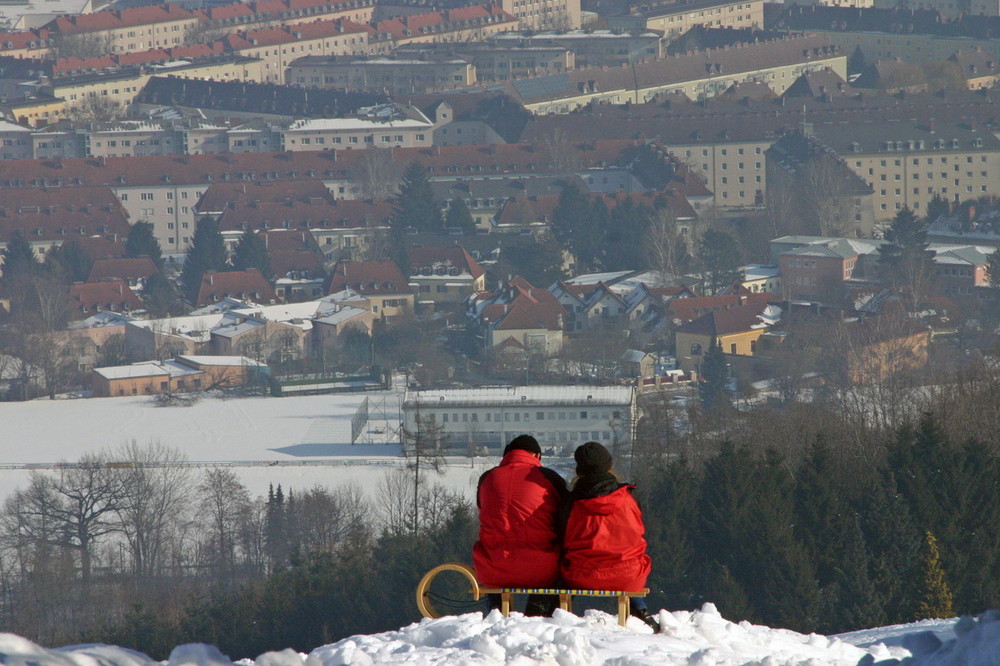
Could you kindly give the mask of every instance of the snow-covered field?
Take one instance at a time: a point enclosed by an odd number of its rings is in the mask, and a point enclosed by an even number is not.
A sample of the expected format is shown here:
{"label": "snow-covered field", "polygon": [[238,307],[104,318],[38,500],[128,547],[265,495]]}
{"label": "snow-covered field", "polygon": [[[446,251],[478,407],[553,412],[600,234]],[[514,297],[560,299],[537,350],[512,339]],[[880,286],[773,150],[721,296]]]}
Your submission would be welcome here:
{"label": "snow-covered field", "polygon": [[[485,617],[480,613],[426,620],[384,634],[353,636],[302,654],[289,650],[268,652],[251,661],[242,659],[239,666],[365,666],[388,665],[427,666],[529,666],[538,664],[553,666],[893,666],[994,666],[1000,662],[1000,614],[991,612],[975,619],[928,621],[829,637],[726,621],[710,603],[695,611],[659,612],[662,631],[654,635],[642,622],[632,619],[628,628],[619,627],[613,615],[589,610],[582,618],[560,610],[551,618],[526,618],[516,613],[504,619],[497,610]],[[159,663],[139,653],[116,647],[92,645],[45,649],[12,634],[0,634],[0,663],[12,666],[155,666]],[[232,666],[232,661],[212,646],[194,644],[175,647],[167,666]]]}
{"label": "snow-covered field", "polygon": [[[133,440],[141,444],[155,441],[183,452],[192,466],[203,467],[224,465],[233,469],[254,496],[266,495],[269,483],[299,490],[319,485],[333,486],[350,480],[370,489],[379,483],[385,471],[405,464],[398,441],[399,391],[278,398],[268,397],[223,398],[206,397],[189,406],[160,407],[150,397],[38,400],[22,403],[0,403],[0,500],[26,483],[30,469],[46,469],[62,462],[76,462],[82,454],[115,449]],[[436,482],[471,493],[481,472],[496,463],[496,457],[472,459],[455,457]],[[366,397],[369,401],[370,422],[356,443],[351,445],[351,419]]]}

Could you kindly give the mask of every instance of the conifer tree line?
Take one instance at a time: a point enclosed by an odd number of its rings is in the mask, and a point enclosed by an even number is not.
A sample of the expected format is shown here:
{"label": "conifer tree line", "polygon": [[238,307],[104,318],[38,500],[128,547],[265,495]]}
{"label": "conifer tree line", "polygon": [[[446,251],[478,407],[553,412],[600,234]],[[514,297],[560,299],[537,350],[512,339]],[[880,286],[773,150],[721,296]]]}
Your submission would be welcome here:
{"label": "conifer tree line", "polygon": [[[289,647],[305,651],[353,634],[391,630],[419,619],[413,592],[423,573],[443,561],[469,561],[477,532],[475,510],[466,496],[437,485],[434,474],[400,467],[369,489],[351,485],[294,489],[273,485],[266,496],[253,498],[230,468],[193,469],[167,446],[132,443],[117,450],[89,455],[59,470],[34,472],[28,485],[6,499],[0,519],[0,628],[48,645],[98,641],[135,648],[162,660],[175,645],[193,641],[214,643],[235,660]],[[1000,380],[984,374],[965,377],[929,399],[934,406],[892,428],[856,430],[848,419],[820,405],[793,404],[719,416],[690,415],[690,431],[680,436],[650,404],[634,445],[615,452],[618,475],[637,484],[654,565],[648,601],[653,609],[690,610],[712,601],[727,619],[827,634],[933,617],[975,614],[1000,605],[1000,442],[994,425],[1000,421]]]}

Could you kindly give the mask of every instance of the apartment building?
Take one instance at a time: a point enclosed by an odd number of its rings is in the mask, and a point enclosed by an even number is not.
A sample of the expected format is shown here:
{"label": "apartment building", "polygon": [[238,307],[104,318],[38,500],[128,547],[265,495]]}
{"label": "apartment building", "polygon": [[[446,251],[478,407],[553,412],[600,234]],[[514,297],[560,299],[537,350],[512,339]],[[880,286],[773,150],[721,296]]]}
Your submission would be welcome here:
{"label": "apartment building", "polygon": [[22,125],[0,119],[0,159],[24,159],[32,157],[31,150],[31,129]]}
{"label": "apartment building", "polygon": [[39,261],[43,260],[47,252],[71,239],[79,240],[92,237],[111,238],[123,238],[128,234],[129,222],[126,210],[108,187],[88,187],[69,189],[31,189],[21,192],[15,197],[0,197],[0,250],[5,247],[15,232],[20,233],[30,245]]}
{"label": "apartment building", "polygon": [[84,103],[88,97],[122,105],[129,105],[153,76],[168,76],[180,79],[231,81],[257,80],[261,77],[263,63],[258,59],[239,56],[222,56],[217,58],[198,60],[185,60],[148,67],[133,67],[114,72],[74,75],[49,80],[40,86],[40,91],[50,97],[65,100],[66,113]]}
{"label": "apartment building", "polygon": [[947,59],[958,50],[977,49],[988,58],[1000,61],[1000,41],[994,37],[1000,33],[1000,17],[960,15],[945,21],[939,11],[913,7],[901,8],[894,2],[891,7],[861,9],[816,5],[768,5],[767,24],[769,28],[778,29],[804,30],[822,35],[839,46],[849,55],[859,48],[866,60],[897,58],[916,64]]}
{"label": "apartment building", "polygon": [[355,118],[322,118],[297,120],[287,127],[278,131],[281,148],[288,151],[341,149],[346,150],[371,147],[388,148],[415,148],[432,146],[433,124],[416,109],[405,111],[387,105],[388,109],[383,117],[376,108],[369,113]]}
{"label": "apartment building", "polygon": [[372,20],[375,4],[373,0],[264,0],[257,2],[239,2],[213,7],[204,7],[196,12],[202,19],[202,26],[209,31],[249,29],[306,23],[321,19],[325,20],[344,19],[357,23],[366,23]]}
{"label": "apartment building", "polygon": [[609,29],[632,30],[659,30],[667,40],[674,38],[697,26],[739,28],[764,28],[764,0],[741,0],[733,1],[703,0],[687,3],[670,3],[654,4],[638,11],[604,17]]}
{"label": "apartment building", "polygon": [[726,48],[688,53],[658,60],[640,62],[631,67],[578,69],[564,74],[509,81],[506,89],[529,110],[536,114],[568,113],[589,104],[640,104],[671,93],[682,93],[693,101],[716,97],[738,83],[759,82],[766,84],[779,96],[799,77],[805,73],[830,69],[846,80],[846,58],[839,48],[816,36],[803,35],[760,43],[740,44]]}
{"label": "apartment building", "polygon": [[258,82],[283,84],[286,79],[286,70],[293,61],[307,55],[327,56],[336,55],[365,54],[369,49],[370,27],[342,19],[331,21],[319,21],[291,26],[271,27],[228,35],[222,40],[227,51],[262,61],[259,78],[245,79]]}
{"label": "apartment building", "polygon": [[986,195],[1000,195],[1000,141],[988,128],[946,116],[916,122],[910,121],[858,123],[848,127],[832,122],[815,123],[812,127],[812,137],[836,152],[850,168],[874,189],[873,200],[876,219],[890,219],[905,206],[920,215],[924,214],[931,199],[936,195],[954,203]]}
{"label": "apartment building", "polygon": [[325,88],[336,88],[385,93],[394,96],[427,93],[444,89],[471,85],[477,81],[476,66],[461,57],[431,56],[424,58],[388,57],[307,56],[293,61],[287,69],[286,82],[291,85]]}
{"label": "apartment building", "polygon": [[200,19],[195,13],[175,4],[162,4],[110,11],[59,17],[45,26],[55,39],[63,41],[78,39],[85,37],[89,40],[97,40],[106,45],[102,50],[112,53],[120,53],[178,46],[183,43],[187,32],[199,23]]}
{"label": "apartment building", "polygon": [[628,31],[603,29],[599,30],[579,30],[506,33],[495,37],[491,40],[494,45],[511,49],[563,49],[572,53],[577,66],[617,66],[643,59],[662,58],[665,54],[663,36],[658,32],[643,30]]}
{"label": "apartment building", "polygon": [[[934,11],[940,14],[941,18],[949,20],[959,18],[966,14],[988,16],[1000,16],[1000,4],[995,0],[908,0],[906,9]],[[874,0],[874,7],[881,9],[892,9],[897,7],[898,3],[891,0]]]}
{"label": "apartment building", "polygon": [[501,0],[502,9],[517,18],[521,29],[534,30],[546,30],[550,29],[567,30],[579,29],[582,25],[581,0]]}
{"label": "apartment building", "polygon": [[[454,57],[470,63],[475,74],[475,80],[481,82],[501,81],[515,78],[562,72],[574,68],[576,61],[573,53],[562,46],[543,46],[520,40],[510,40],[502,39],[509,33],[502,33],[487,42],[422,44],[405,45],[395,49],[394,53],[399,57],[420,59]],[[526,33],[511,33],[519,36]]]}
{"label": "apartment building", "polygon": [[[396,47],[408,44],[427,43],[475,42],[481,41],[499,33],[518,29],[520,22],[515,15],[496,4],[481,4],[393,18],[380,21],[374,25],[372,54],[388,54]],[[560,2],[564,0],[514,0],[528,4],[540,5]],[[565,0],[572,3],[578,0]]]}

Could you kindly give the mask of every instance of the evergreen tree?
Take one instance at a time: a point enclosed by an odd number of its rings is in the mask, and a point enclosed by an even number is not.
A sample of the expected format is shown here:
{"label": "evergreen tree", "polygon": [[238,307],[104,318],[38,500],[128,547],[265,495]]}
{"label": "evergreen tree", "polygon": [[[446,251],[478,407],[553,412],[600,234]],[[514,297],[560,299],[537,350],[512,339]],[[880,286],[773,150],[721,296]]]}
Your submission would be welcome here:
{"label": "evergreen tree", "polygon": [[698,257],[704,280],[705,294],[714,294],[723,288],[742,278],[742,274],[740,270],[741,258],[741,253],[739,245],[733,237],[725,232],[707,229],[702,236],[698,252]]}
{"label": "evergreen tree", "polygon": [[218,222],[208,217],[203,217],[198,221],[192,243],[187,253],[181,275],[181,282],[185,298],[190,302],[194,303],[197,299],[203,275],[208,271],[220,271],[225,270],[227,263],[227,254],[223,238],[219,228]]}
{"label": "evergreen tree", "polygon": [[157,268],[162,268],[162,252],[158,241],[155,236],[152,223],[145,221],[139,221],[131,226],[125,241],[125,257],[136,257],[147,256],[156,264]]}
{"label": "evergreen tree", "polygon": [[410,228],[422,231],[439,231],[442,225],[441,210],[434,198],[433,191],[425,168],[419,162],[413,161],[404,171],[399,193],[394,200],[394,212],[392,226],[403,231]]}
{"label": "evergreen tree", "polygon": [[694,592],[691,583],[695,570],[701,566],[695,555],[695,533],[698,523],[698,481],[686,461],[679,461],[657,470],[644,494],[643,505],[656,507],[655,520],[646,520],[648,552],[656,564],[648,581],[652,607],[667,607],[668,602],[678,603],[691,598]]}
{"label": "evergreen tree", "polygon": [[476,229],[476,223],[467,205],[463,199],[457,197],[450,200],[447,210],[445,221],[445,226],[449,229],[459,229],[464,233],[474,233]]}
{"label": "evergreen tree", "polygon": [[701,362],[700,369],[700,380],[698,387],[701,404],[706,411],[714,412],[730,406],[729,375],[729,364],[718,340],[713,339]]}
{"label": "evergreen tree", "polygon": [[835,602],[823,630],[828,631],[841,631],[882,626],[888,621],[883,607],[885,599],[882,591],[872,578],[872,557],[861,528],[860,519],[855,516],[844,536],[845,547],[841,552],[841,560],[838,566],[834,567],[836,590]]}
{"label": "evergreen tree", "polygon": [[[553,235],[562,247],[569,250],[575,258],[577,272],[591,269],[597,266],[596,260],[601,251],[604,228],[601,221],[595,217],[595,209],[588,196],[580,187],[573,183],[563,187],[556,207],[553,213],[551,226]],[[607,208],[603,207],[604,217],[607,217]]]}
{"label": "evergreen tree", "polygon": [[514,276],[520,276],[535,285],[546,286],[564,277],[562,251],[554,239],[549,238],[539,241],[532,237],[522,237],[518,236],[503,241],[498,262],[487,268],[491,283],[495,284]]}
{"label": "evergreen tree", "polygon": [[929,250],[926,238],[928,222],[925,218],[920,218],[909,208],[904,207],[897,213],[885,234],[886,243],[879,247],[881,269],[885,282],[909,296],[914,310],[920,310],[935,273],[933,263],[934,252]]}
{"label": "evergreen tree", "polygon": [[31,277],[37,276],[41,271],[42,265],[38,260],[33,249],[21,231],[17,230],[12,233],[10,240],[0,255],[3,261],[0,265],[5,281],[9,281],[16,276]]}
{"label": "evergreen tree", "polygon": [[925,535],[925,544],[920,563],[920,585],[919,598],[915,620],[945,618],[951,618],[955,616],[955,612],[952,593],[945,579],[945,573],[941,562],[937,541],[932,532],[927,531]]}
{"label": "evergreen tree", "polygon": [[907,502],[898,491],[894,475],[888,472],[865,493],[860,513],[865,540],[872,554],[872,580],[883,601],[883,609],[888,623],[898,623],[911,621],[915,606],[915,588],[916,568],[922,544],[921,535],[914,522]]}
{"label": "evergreen tree", "polygon": [[144,304],[148,312],[155,317],[163,317],[181,314],[183,310],[183,303],[174,284],[157,271],[149,276],[146,280],[141,295]]}
{"label": "evergreen tree", "polygon": [[45,260],[45,266],[56,279],[64,283],[85,282],[88,278],[94,262],[75,239],[70,239],[47,253]]}
{"label": "evergreen tree", "polygon": [[817,567],[817,581],[822,586],[832,585],[839,577],[838,568],[842,566],[845,552],[852,547],[846,541],[855,521],[840,475],[834,466],[830,450],[825,438],[821,434],[813,444],[798,470],[795,488],[796,512],[796,533],[810,554]]}
{"label": "evergreen tree", "polygon": [[611,219],[605,235],[603,266],[605,270],[633,270],[641,267],[644,251],[644,244],[653,211],[644,205],[635,205],[631,198],[623,198],[611,211]]}
{"label": "evergreen tree", "polygon": [[273,276],[270,260],[270,256],[267,248],[259,235],[249,228],[244,231],[235,247],[232,259],[233,269],[244,271],[251,268],[256,268],[266,279],[271,280]]}
{"label": "evergreen tree", "polygon": [[947,200],[936,192],[928,203],[926,217],[929,222],[933,222],[943,215],[950,213],[950,206]]}

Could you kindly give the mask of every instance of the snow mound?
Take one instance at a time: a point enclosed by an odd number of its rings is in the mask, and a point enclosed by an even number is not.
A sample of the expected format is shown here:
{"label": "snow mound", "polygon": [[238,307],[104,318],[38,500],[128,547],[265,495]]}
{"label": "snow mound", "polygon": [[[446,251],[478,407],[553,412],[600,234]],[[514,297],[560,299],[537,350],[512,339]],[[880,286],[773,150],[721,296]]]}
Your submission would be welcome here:
{"label": "snow mound", "polygon": [[[286,649],[235,662],[239,666],[536,666],[1000,666],[1000,611],[990,611],[977,618],[926,621],[830,636],[808,634],[725,620],[712,604],[706,604],[698,611],[658,612],[662,632],[655,634],[637,619],[630,619],[628,627],[618,627],[616,616],[593,610],[581,617],[559,610],[550,618],[534,618],[515,613],[505,619],[498,611],[422,620],[398,630],[371,635],[357,635],[315,649],[308,655]],[[4,666],[233,666],[234,662],[212,645],[192,644],[177,646],[166,662],[157,662],[143,654],[120,647],[104,645],[80,645],[48,650],[14,634],[0,634],[0,663]]]}

